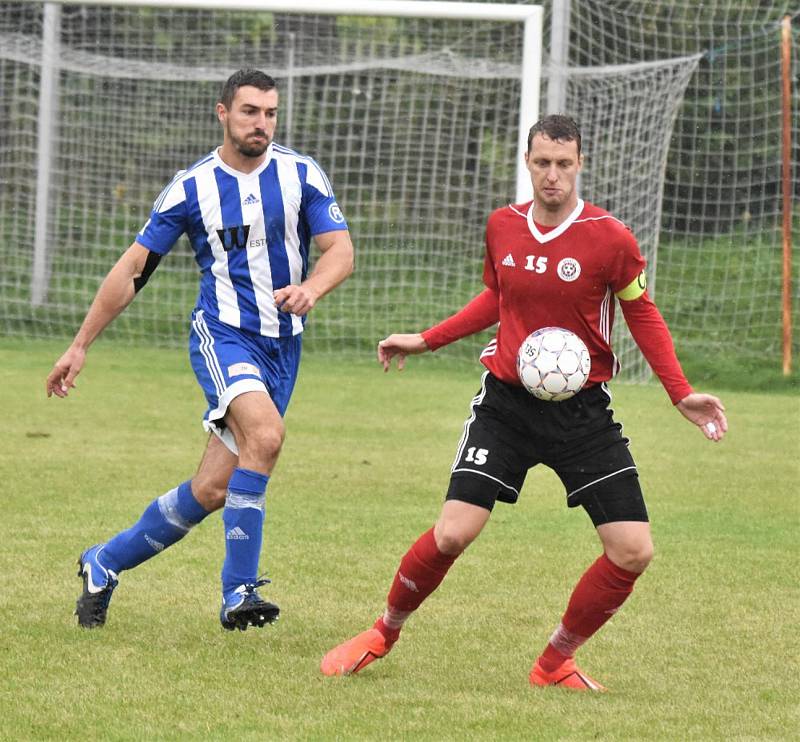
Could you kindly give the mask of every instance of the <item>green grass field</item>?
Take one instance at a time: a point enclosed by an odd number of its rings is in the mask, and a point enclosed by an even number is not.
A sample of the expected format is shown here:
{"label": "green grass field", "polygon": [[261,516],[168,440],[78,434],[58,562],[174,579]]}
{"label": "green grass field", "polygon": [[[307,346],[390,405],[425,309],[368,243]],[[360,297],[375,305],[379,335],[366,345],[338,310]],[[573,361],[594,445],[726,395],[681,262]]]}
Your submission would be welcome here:
{"label": "green grass field", "polygon": [[456,564],[446,581],[411,620],[391,655],[355,678],[325,679],[317,668],[326,649],[370,625],[378,614],[400,556],[438,514],[453,454],[479,375],[478,367],[410,362],[403,374],[384,375],[367,357],[307,358],[287,420],[287,443],[268,490],[267,525],[262,564],[274,582],[269,594],[283,609],[278,625],[244,633],[223,633],[218,622],[218,577],[224,545],[219,515],[212,516],[174,548],[122,577],[103,630],[80,631],[71,612],[80,586],[73,563],[81,549],[132,523],[151,499],[191,475],[206,440],[198,421],[204,404],[183,353],[99,343],[69,400],[45,399],[44,378],[66,342],[2,342],[0,372],[6,434],[0,457],[3,504],[0,634],[0,740],[132,739],[699,740],[783,740],[797,737],[798,719],[798,508],[800,396],[724,392],[731,430],[721,445],[709,444],[677,414],[657,386],[616,386],[614,407],[632,441],[653,522],[657,556],[624,609],[581,651],[581,663],[612,691],[600,696],[528,688],[526,673],[560,617],[574,582],[600,550],[585,514],[566,508],[557,478],[545,469],[531,473],[518,506],[498,506],[484,534]]}

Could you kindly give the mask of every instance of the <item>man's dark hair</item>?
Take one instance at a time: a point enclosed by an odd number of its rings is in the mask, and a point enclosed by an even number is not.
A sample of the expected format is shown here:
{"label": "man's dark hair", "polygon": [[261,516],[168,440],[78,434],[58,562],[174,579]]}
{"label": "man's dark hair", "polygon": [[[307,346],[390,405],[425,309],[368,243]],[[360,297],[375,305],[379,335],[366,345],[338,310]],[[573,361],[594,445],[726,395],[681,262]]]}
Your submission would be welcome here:
{"label": "man's dark hair", "polygon": [[239,70],[229,77],[222,89],[219,101],[224,105],[226,109],[230,109],[234,97],[239,88],[245,86],[251,86],[263,91],[267,91],[277,88],[276,83],[273,78],[258,70],[247,68]]}
{"label": "man's dark hair", "polygon": [[576,141],[577,145],[577,152],[580,157],[581,151],[581,134],[575,121],[567,115],[553,114],[541,119],[534,124],[529,131],[527,143],[528,152],[530,152],[533,138],[537,134],[543,134],[552,140],[563,141]]}

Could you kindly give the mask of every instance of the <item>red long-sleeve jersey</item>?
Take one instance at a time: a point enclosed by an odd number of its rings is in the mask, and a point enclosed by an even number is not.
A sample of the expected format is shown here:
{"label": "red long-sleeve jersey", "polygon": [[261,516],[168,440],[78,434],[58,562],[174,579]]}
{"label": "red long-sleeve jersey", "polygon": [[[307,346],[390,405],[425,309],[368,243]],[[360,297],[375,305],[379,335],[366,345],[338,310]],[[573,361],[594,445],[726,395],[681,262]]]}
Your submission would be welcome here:
{"label": "red long-sleeve jersey", "polygon": [[534,330],[551,325],[566,328],[581,337],[590,352],[592,363],[589,386],[607,381],[619,371],[619,363],[610,345],[616,295],[635,341],[675,404],[693,391],[678,362],[668,327],[646,292],[645,262],[634,236],[624,224],[600,208],[580,200],[571,214],[558,227],[546,228],[534,223],[532,203],[502,207],[491,214],[486,227],[486,251],[483,279],[487,288],[456,314],[422,333],[431,351],[500,322],[496,335],[481,354],[481,361],[496,377],[510,384],[519,385],[516,369],[517,352],[523,340]]}

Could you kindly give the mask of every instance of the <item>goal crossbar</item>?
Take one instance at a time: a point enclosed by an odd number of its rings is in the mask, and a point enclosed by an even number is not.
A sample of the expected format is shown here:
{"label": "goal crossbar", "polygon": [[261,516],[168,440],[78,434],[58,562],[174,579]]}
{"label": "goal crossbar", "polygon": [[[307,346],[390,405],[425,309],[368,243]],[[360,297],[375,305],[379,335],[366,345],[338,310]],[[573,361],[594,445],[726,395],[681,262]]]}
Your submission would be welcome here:
{"label": "goal crossbar", "polygon": [[542,6],[504,3],[479,3],[438,0],[349,0],[333,4],[327,0],[119,0],[47,0],[56,4],[72,5],[120,6],[128,8],[132,6],[183,9],[221,9],[235,11],[257,11],[291,13],[303,13],[327,15],[349,15],[503,21],[523,21],[542,16]]}

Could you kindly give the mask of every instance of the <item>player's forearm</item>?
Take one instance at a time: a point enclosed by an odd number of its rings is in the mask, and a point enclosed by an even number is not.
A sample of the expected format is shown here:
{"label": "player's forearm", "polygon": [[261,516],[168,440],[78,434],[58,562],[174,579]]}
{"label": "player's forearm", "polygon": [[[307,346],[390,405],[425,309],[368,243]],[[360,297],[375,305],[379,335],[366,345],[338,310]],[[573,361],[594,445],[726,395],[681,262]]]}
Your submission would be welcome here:
{"label": "player's forearm", "polygon": [[494,290],[487,288],[455,314],[420,334],[431,351],[488,328],[497,323],[499,319],[499,296]]}
{"label": "player's forearm", "polygon": [[354,252],[352,244],[347,233],[343,233],[343,238],[337,240],[321,254],[308,278],[301,285],[311,290],[317,299],[321,298],[339,285],[352,274],[354,267]]}
{"label": "player's forearm", "polygon": [[124,255],[106,276],[97,293],[84,320],[73,341],[72,345],[85,351],[102,332],[131,302],[135,295],[133,279],[141,272],[136,270],[136,266]]}
{"label": "player's forearm", "polygon": [[658,309],[646,294],[633,301],[620,301],[620,305],[633,338],[650,366],[659,378],[674,405],[693,392],[692,388],[685,376],[678,360],[670,332]]}

